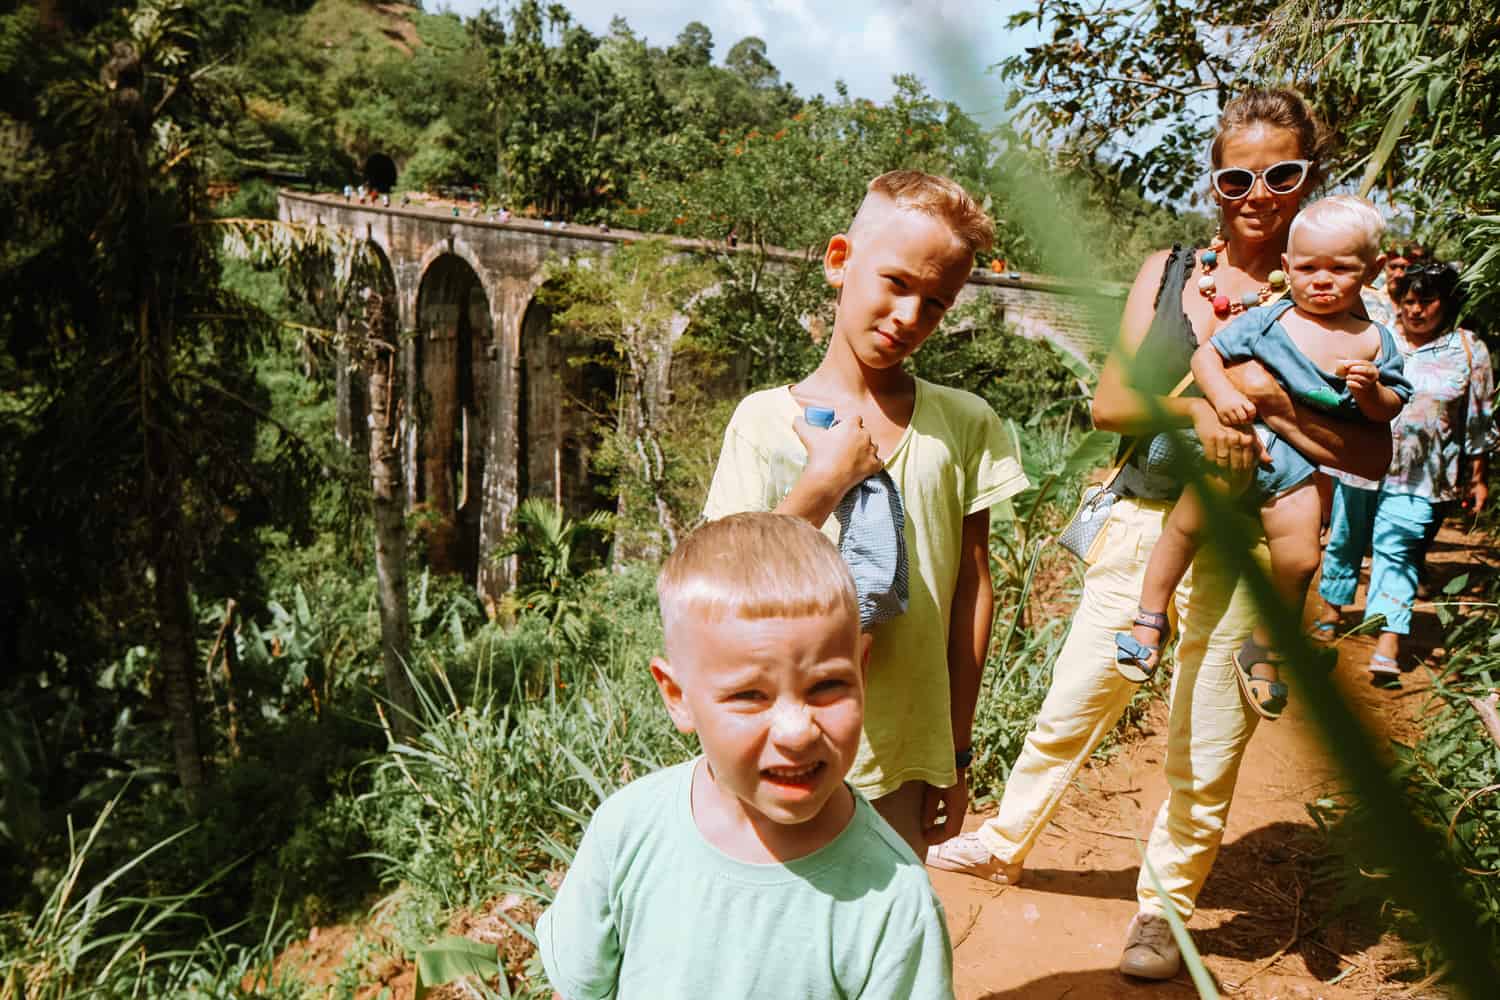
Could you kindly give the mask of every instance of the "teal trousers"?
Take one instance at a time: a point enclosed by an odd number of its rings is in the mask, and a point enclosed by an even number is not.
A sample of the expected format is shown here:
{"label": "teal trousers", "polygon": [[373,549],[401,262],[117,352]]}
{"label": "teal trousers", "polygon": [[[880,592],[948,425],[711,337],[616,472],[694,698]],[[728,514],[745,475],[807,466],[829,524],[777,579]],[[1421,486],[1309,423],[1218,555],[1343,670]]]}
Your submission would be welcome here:
{"label": "teal trousers", "polygon": [[1415,602],[1420,573],[1430,541],[1429,530],[1438,518],[1437,505],[1426,497],[1355,488],[1339,481],[1335,487],[1329,538],[1324,554],[1319,593],[1329,604],[1342,607],[1354,602],[1361,562],[1367,549],[1373,552],[1370,586],[1363,620],[1384,616],[1383,630],[1403,635],[1410,634],[1412,608]]}

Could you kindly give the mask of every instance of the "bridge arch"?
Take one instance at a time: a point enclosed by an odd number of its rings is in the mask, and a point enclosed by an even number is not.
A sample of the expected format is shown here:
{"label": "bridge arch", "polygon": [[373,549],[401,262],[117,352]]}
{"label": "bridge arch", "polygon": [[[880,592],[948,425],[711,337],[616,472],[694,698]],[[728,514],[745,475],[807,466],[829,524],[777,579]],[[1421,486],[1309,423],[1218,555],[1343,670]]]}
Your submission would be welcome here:
{"label": "bridge arch", "polygon": [[537,282],[522,315],[520,335],[517,440],[517,495],[550,499],[572,518],[578,519],[594,511],[615,509],[609,477],[596,472],[595,457],[614,420],[618,387],[609,344],[558,326],[555,321],[564,287],[556,282]]}
{"label": "bridge arch", "polygon": [[457,252],[443,252],[453,244],[439,244],[422,268],[414,303],[415,332],[409,352],[409,497],[428,514],[425,527],[429,561],[435,571],[461,573],[472,582],[478,577],[483,482],[489,458],[489,437],[485,432],[491,419],[494,358],[491,351],[494,324],[489,296],[476,262]]}
{"label": "bridge arch", "polygon": [[377,151],[373,153],[366,159],[363,170],[366,184],[370,189],[382,194],[388,194],[395,188],[398,175],[397,167],[393,159],[385,153]]}

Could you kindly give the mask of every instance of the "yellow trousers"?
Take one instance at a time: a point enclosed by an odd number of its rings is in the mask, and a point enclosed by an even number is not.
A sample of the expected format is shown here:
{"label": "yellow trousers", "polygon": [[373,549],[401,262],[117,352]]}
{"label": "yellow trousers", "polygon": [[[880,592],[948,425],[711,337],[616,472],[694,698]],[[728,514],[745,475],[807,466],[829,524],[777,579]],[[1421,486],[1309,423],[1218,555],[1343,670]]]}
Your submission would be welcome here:
{"label": "yellow trousers", "polygon": [[[1177,913],[1187,920],[1219,849],[1242,755],[1259,717],[1243,700],[1230,656],[1251,631],[1256,612],[1247,587],[1240,585],[1210,545],[1205,545],[1175,596],[1176,665],[1172,685],[1166,773],[1171,791],[1156,817],[1146,854]],[[986,821],[977,833],[994,856],[1007,863],[1023,862],[1081,766],[1121,716],[1136,686],[1115,670],[1115,633],[1129,630],[1137,609],[1149,555],[1171,503],[1124,499],[1114,505],[1098,561],[1085,572],[1082,598],[1055,666],[1051,686],[1005,788],[997,816]],[[1166,908],[1143,867],[1137,888],[1141,909],[1161,914]],[[1263,540],[1254,554],[1264,567],[1270,562]]]}

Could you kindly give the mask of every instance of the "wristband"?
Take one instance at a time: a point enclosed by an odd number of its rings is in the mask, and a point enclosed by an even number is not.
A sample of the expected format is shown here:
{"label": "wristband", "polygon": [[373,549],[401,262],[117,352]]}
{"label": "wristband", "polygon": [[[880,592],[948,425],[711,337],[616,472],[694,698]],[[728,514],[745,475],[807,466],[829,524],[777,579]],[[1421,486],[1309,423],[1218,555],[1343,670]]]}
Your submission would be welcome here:
{"label": "wristband", "polygon": [[966,748],[955,752],[955,766],[957,770],[965,770],[971,765],[973,757],[973,752],[971,748]]}

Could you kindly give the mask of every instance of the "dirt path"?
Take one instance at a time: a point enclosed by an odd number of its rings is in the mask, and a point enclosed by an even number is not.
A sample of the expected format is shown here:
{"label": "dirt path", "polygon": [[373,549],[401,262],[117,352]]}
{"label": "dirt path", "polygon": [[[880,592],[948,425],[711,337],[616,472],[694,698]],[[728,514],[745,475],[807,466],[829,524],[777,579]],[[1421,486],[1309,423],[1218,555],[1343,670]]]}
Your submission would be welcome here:
{"label": "dirt path", "polygon": [[[1163,767],[1166,707],[1154,706],[1146,734],[1105,762],[1086,767],[1028,860],[1023,884],[1004,888],[946,872],[930,873],[946,909],[955,946],[955,976],[959,1000],[1034,1000],[1197,996],[1185,971],[1174,981],[1153,985],[1127,979],[1115,970],[1127,923],[1134,912],[1139,856],[1135,838],[1144,842],[1166,789]],[[1385,977],[1408,963],[1399,943],[1354,915],[1326,916],[1325,904],[1338,889],[1317,859],[1324,845],[1306,805],[1337,790],[1337,782],[1312,725],[1294,703],[1282,720],[1259,726],[1242,768],[1224,844],[1188,929],[1225,994],[1262,998],[1342,998],[1419,995]],[[1406,673],[1401,690],[1372,689],[1364,670],[1373,642],[1367,637],[1341,641],[1337,678],[1347,697],[1404,743],[1413,737],[1431,664],[1443,651],[1430,651],[1438,628],[1430,605],[1419,605],[1415,629],[1424,664]],[[1445,529],[1434,552],[1439,584],[1454,573],[1498,562],[1495,551],[1478,548],[1480,538]]]}

